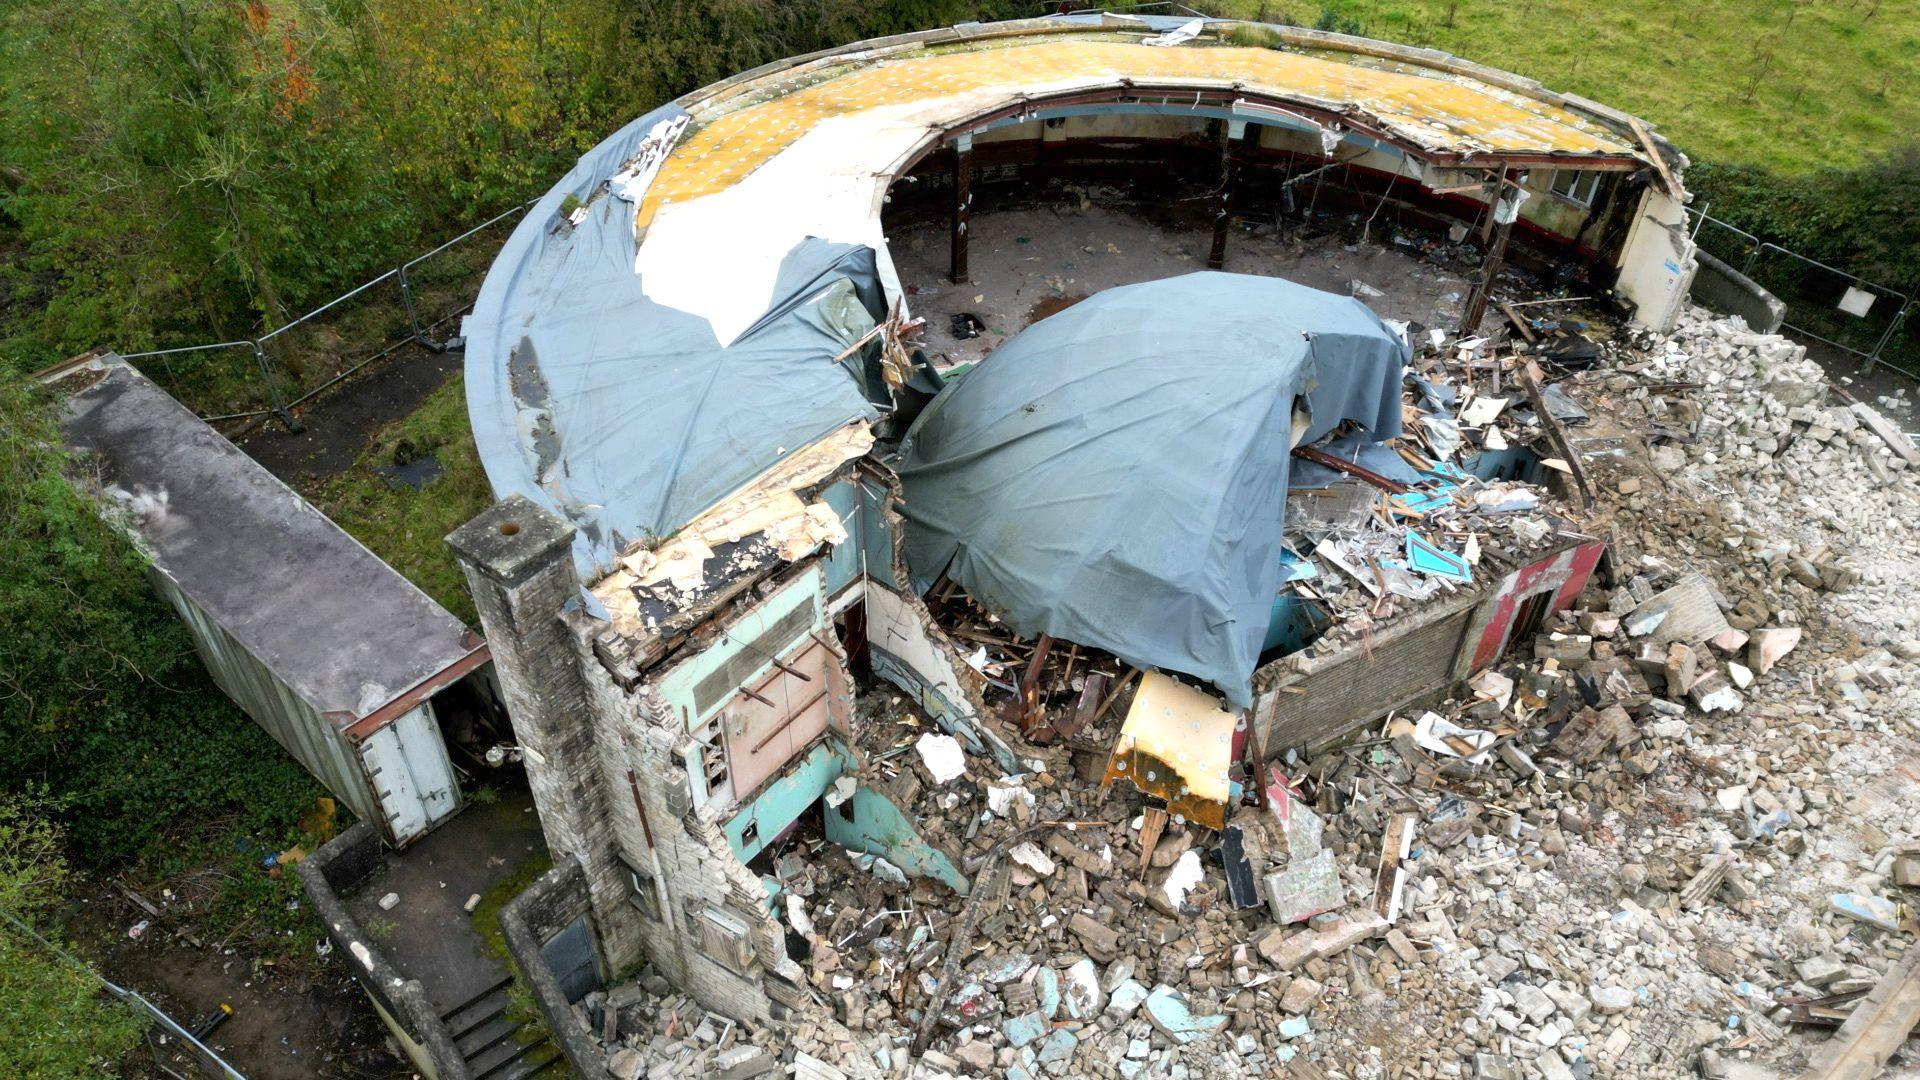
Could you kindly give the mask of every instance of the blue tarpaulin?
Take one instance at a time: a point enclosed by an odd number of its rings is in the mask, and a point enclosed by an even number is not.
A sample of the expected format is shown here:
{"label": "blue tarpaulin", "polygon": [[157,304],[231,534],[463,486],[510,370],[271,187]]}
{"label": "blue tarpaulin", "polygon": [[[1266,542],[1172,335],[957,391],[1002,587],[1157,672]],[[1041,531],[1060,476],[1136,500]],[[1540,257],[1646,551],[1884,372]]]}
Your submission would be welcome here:
{"label": "blue tarpaulin", "polygon": [[[635,204],[608,189],[608,182],[647,150],[648,140],[687,114],[672,104],[636,120],[594,149],[530,211],[499,254],[466,323],[466,393],[477,449],[496,497],[519,493],[577,524],[575,558],[584,580],[597,579],[630,542],[648,535],[668,535],[787,455],[855,418],[875,416],[856,371],[859,360],[833,362],[887,313],[871,248],[809,239],[788,253],[767,311],[751,328],[723,348],[708,320],[649,300],[635,266]],[[585,211],[576,223],[568,215],[577,204]]]}
{"label": "blue tarpaulin", "polygon": [[1108,290],[1029,327],[940,394],[918,418],[901,447],[907,561],[923,591],[944,573],[1023,635],[1047,634],[1111,651],[1129,664],[1178,672],[1212,683],[1235,705],[1245,706],[1281,579],[1280,549],[1291,450],[1353,420],[1382,440],[1400,433],[1401,379],[1409,351],[1402,335],[1358,301],[1274,278],[1207,272]]}

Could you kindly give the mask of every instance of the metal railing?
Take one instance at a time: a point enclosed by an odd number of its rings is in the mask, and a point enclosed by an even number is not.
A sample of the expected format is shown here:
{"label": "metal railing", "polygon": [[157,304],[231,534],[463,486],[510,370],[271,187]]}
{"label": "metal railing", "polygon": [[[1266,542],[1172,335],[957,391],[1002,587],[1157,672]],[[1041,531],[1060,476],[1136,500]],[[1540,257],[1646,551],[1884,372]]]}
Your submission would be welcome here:
{"label": "metal railing", "polygon": [[221,1080],[246,1080],[245,1076],[168,1014],[136,991],[116,984],[64,949],[45,938],[24,921],[8,911],[0,908],[0,918],[44,949],[53,957],[77,970],[96,982],[111,995],[139,1011],[180,1041],[182,1046],[204,1072]]}
{"label": "metal railing", "polygon": [[1786,306],[1785,328],[1860,358],[1862,373],[1882,364],[1907,376],[1920,376],[1920,326],[1914,316],[1920,304],[1909,294],[1805,256],[1709,216],[1705,211],[1688,208],[1695,242],[1772,293]]}
{"label": "metal railing", "polygon": [[[122,354],[126,360],[159,360],[159,370],[147,373],[209,423],[273,417],[295,434],[305,429],[292,411],[376,362],[412,344],[439,354],[451,343],[440,328],[471,308],[492,251],[486,249],[484,262],[472,263],[476,239],[525,214],[537,200],[529,200],[489,219],[443,243],[254,338]],[[379,347],[365,356],[341,357],[334,345],[340,340],[379,342]],[[218,362],[221,353],[236,355],[239,349],[247,352],[240,371]],[[183,371],[174,359],[190,355],[198,361]]]}

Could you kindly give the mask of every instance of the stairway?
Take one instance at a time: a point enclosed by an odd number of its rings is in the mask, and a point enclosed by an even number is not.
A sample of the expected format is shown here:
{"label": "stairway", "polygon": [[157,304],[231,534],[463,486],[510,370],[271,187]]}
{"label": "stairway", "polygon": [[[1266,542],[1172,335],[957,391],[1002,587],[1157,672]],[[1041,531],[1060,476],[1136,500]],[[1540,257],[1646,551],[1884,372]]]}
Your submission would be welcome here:
{"label": "stairway", "polygon": [[508,1017],[512,979],[510,975],[442,1015],[475,1080],[529,1080],[538,1076],[546,1080],[560,1080],[568,1075],[568,1064],[549,1038],[521,1042],[519,1034],[529,1021]]}

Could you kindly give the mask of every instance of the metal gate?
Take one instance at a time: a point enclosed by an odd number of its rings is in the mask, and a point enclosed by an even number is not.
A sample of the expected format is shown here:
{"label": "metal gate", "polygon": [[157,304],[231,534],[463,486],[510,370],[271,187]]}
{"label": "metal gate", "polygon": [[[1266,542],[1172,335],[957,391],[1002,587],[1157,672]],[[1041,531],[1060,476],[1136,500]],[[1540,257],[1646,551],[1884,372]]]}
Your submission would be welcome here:
{"label": "metal gate", "polygon": [[1690,208],[1694,238],[1699,246],[1742,272],[1786,305],[1785,329],[1861,358],[1863,371],[1883,362],[1910,374],[1920,374],[1920,326],[1916,326],[1915,309],[1920,306],[1909,294],[1806,257]]}
{"label": "metal gate", "polygon": [[594,954],[592,935],[586,916],[581,915],[541,947],[541,957],[554,976],[568,1004],[575,1003],[602,985]]}

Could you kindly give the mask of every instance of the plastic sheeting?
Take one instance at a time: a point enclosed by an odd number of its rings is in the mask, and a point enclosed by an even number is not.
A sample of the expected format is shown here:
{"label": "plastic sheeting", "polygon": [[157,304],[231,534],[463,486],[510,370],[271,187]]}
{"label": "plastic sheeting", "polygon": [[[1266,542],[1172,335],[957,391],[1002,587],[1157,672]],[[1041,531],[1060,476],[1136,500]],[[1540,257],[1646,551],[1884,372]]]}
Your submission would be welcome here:
{"label": "plastic sheeting", "polygon": [[946,390],[921,414],[901,448],[907,557],[918,587],[924,590],[944,571],[1022,635],[1046,634],[1109,650],[1131,664],[1183,673],[1216,685],[1235,706],[1245,706],[1281,577],[1280,547],[1297,404],[1307,411],[1296,442],[1312,442],[1352,419],[1383,439],[1399,434],[1402,371],[1410,353],[1403,338],[1357,300],[1272,278],[1205,272],[1103,292],[1025,330]]}
{"label": "plastic sheeting", "polygon": [[832,361],[886,314],[872,249],[809,238],[787,254],[766,312],[724,348],[708,320],[649,300],[636,268],[635,203],[665,142],[678,134],[685,111],[668,105],[635,121],[591,151],[527,215],[496,259],[465,328],[468,404],[479,455],[497,497],[519,493],[573,521],[579,528],[574,557],[584,580],[597,579],[633,539],[669,534],[788,454],[855,418],[876,415],[855,374],[862,360]]}

